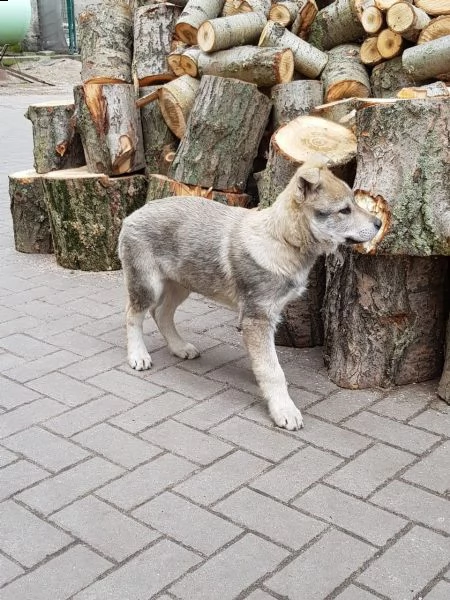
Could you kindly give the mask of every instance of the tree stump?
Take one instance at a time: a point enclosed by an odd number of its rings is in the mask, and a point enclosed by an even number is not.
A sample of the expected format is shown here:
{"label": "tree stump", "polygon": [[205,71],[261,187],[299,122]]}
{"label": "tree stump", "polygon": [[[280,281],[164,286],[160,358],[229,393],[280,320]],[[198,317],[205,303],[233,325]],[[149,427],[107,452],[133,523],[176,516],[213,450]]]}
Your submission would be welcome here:
{"label": "tree stump", "polygon": [[450,74],[450,35],[448,35],[434,40],[430,42],[409,48],[405,50],[402,56],[402,61],[404,69],[414,77],[418,81],[423,81],[434,77],[439,78],[448,79]]}
{"label": "tree stump", "polygon": [[316,106],[322,104],[323,100],[323,88],[320,81],[310,80],[301,80],[273,86],[271,90],[271,98],[273,102],[273,108],[271,120],[272,130],[276,130],[290,121],[299,116],[306,115]]}
{"label": "tree stump", "polygon": [[402,88],[414,86],[416,83],[414,79],[403,67],[401,58],[396,58],[382,63],[373,68],[370,80],[373,97],[386,98],[396,97],[397,92]]}
{"label": "tree stump", "polygon": [[328,52],[328,62],[322,72],[321,78],[324,88],[324,95],[326,103],[345,98],[358,97],[367,97],[371,95],[370,83],[368,74],[360,58],[360,47],[352,44],[346,44],[336,47]]}
{"label": "tree stump", "polygon": [[185,135],[182,140],[170,170],[170,176],[181,182],[224,191],[243,192],[270,113],[271,101],[258,91],[256,86],[234,79],[228,79],[203,75],[197,96],[189,118]]}
{"label": "tree stump", "polygon": [[41,176],[34,170],[26,170],[9,175],[9,184],[10,206],[13,223],[14,239],[16,251],[27,253],[52,253],[53,249],[50,226],[47,209],[44,200],[44,190]]}
{"label": "tree stump", "polygon": [[227,17],[222,17],[205,21],[198,30],[197,37],[199,47],[205,52],[213,52],[238,46],[255,43],[257,42],[267,22],[265,15],[259,12],[248,12]]}
{"label": "tree stump", "polygon": [[74,87],[74,92],[76,111],[77,127],[80,133],[85,153],[87,165],[90,171],[110,175],[120,175],[137,171],[145,167],[144,153],[140,115],[136,102],[134,86],[125,84],[86,84]]}
{"label": "tree stump", "polygon": [[358,9],[356,0],[337,0],[318,12],[313,22],[310,30],[309,41],[311,44],[322,50],[328,50],[345,43],[356,41],[365,36],[364,30],[359,18]]}
{"label": "tree stump", "polygon": [[175,29],[176,37],[187,44],[193,45],[197,45],[197,36],[198,28],[206,21],[220,16],[224,4],[224,0],[209,0],[205,2],[201,0],[189,0],[177,21]]}
{"label": "tree stump", "polygon": [[34,166],[37,173],[45,173],[55,170],[82,166],[86,163],[80,136],[75,130],[74,103],[65,103],[54,101],[30,105],[24,116],[32,122],[33,132],[33,144]]}
{"label": "tree stump", "polygon": [[45,192],[45,200],[48,210],[52,232],[56,259],[59,265],[66,268],[93,271],[104,271],[120,269],[120,263],[117,253],[117,242],[123,219],[129,214],[145,204],[147,184],[144,174],[110,178],[106,175],[92,173],[83,168],[52,172],[42,178]]}
{"label": "tree stump", "polygon": [[446,348],[445,361],[444,365],[441,379],[438,388],[437,392],[440,397],[448,403],[450,403],[450,317],[447,324],[446,341]]}

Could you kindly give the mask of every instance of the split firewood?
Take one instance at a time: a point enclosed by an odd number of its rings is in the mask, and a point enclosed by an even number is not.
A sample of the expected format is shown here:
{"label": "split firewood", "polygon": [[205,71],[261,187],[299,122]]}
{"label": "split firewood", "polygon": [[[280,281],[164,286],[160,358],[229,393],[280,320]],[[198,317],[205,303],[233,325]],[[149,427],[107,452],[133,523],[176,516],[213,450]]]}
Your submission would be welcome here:
{"label": "split firewood", "polygon": [[199,47],[205,52],[212,52],[249,44],[256,43],[267,22],[265,15],[258,12],[249,12],[226,17],[222,17],[206,21],[199,27],[197,34],[197,39]]}
{"label": "split firewood", "polygon": [[74,115],[74,104],[57,101],[48,102],[30,105],[24,116],[31,121],[33,130],[33,143],[34,167],[37,173],[45,173],[55,170],[82,166],[86,163],[80,136],[76,131],[76,125]]}
{"label": "split firewood", "polygon": [[189,0],[177,21],[175,28],[175,33],[178,39],[188,44],[193,45],[197,45],[197,35],[198,29],[205,21],[219,17],[223,8],[224,0],[208,0],[207,2],[200,0]]}
{"label": "split firewood", "polygon": [[10,206],[13,226],[15,249],[20,252],[27,253],[53,253],[53,248],[50,225],[46,206],[44,200],[44,191],[41,175],[32,169],[9,175],[9,186]]}
{"label": "split firewood", "polygon": [[263,87],[270,87],[276,84],[292,81],[294,71],[294,58],[291,50],[284,48],[265,48],[250,46],[241,46],[209,54],[203,53],[199,55],[198,62],[199,72],[203,75],[212,75],[230,78],[234,78]]}
{"label": "split firewood", "polygon": [[400,34],[404,38],[410,41],[416,41],[418,38],[420,33],[430,22],[430,17],[422,10],[406,2],[399,2],[391,7],[386,14],[386,19],[388,27],[393,31]]}
{"label": "split firewood", "polygon": [[373,96],[381,98],[389,98],[396,97],[397,92],[402,88],[414,86],[416,83],[415,79],[404,69],[401,56],[385,62],[378,65],[373,68],[370,80]]}
{"label": "split firewood", "polygon": [[430,21],[421,31],[417,40],[417,44],[421,44],[432,41],[438,38],[450,35],[450,15],[443,15],[435,18]]}
{"label": "split firewood", "polygon": [[183,69],[184,73],[193,77],[199,77],[198,64],[198,60],[201,53],[202,52],[198,46],[193,46],[186,49],[183,53],[181,57],[181,68]]}
{"label": "split firewood", "polygon": [[291,32],[303,39],[308,39],[311,26],[318,12],[318,8],[316,0],[302,0],[299,4],[297,15],[290,27]]}
{"label": "split firewood", "polygon": [[392,98],[387,99],[375,98],[347,98],[345,99],[336,101],[316,106],[311,112],[312,116],[318,116],[333,121],[350,129],[354,132],[355,128],[357,111],[376,104],[388,104],[397,101]]}
{"label": "split firewood", "polygon": [[89,172],[85,166],[77,169],[57,171],[43,176],[46,203],[51,225],[56,260],[59,265],[66,268],[93,271],[104,271],[120,269],[120,263],[117,253],[118,236],[125,217],[145,204],[147,183],[144,175],[132,175],[110,178],[106,175]]}
{"label": "split firewood", "polygon": [[433,16],[446,15],[450,15],[450,5],[449,0],[414,0],[414,4],[419,8],[423,10],[428,14]]}
{"label": "split firewood", "polygon": [[77,124],[80,133],[89,170],[95,173],[102,173],[108,175],[121,175],[137,171],[145,167],[144,153],[140,115],[136,103],[134,87],[128,84],[86,84],[74,87]]}
{"label": "split firewood", "polygon": [[[312,9],[312,3],[308,0],[281,0],[273,3],[269,13],[269,20],[277,22],[286,27],[288,27],[292,25],[299,15],[304,19]],[[310,25],[315,15],[310,20],[309,26]],[[317,15],[317,7],[315,12]]]}
{"label": "split firewood", "polygon": [[402,50],[403,46],[403,39],[401,35],[395,32],[390,29],[383,29],[377,37],[377,48],[379,52],[384,59],[390,59],[394,58],[400,54]]}
{"label": "split firewood", "polygon": [[186,132],[181,142],[170,171],[170,176],[181,182],[224,191],[239,192],[245,190],[247,180],[270,114],[271,102],[266,96],[259,92],[256,86],[239,80],[204,75],[201,80],[200,87],[188,121]]}
{"label": "split firewood", "polygon": [[315,106],[322,104],[323,100],[323,87],[320,81],[312,80],[299,80],[288,83],[276,85],[271,88],[271,98],[273,102],[273,107],[271,121],[271,126],[274,131],[299,116],[308,115]]}
{"label": "split firewood", "polygon": [[358,40],[364,37],[365,33],[359,18],[357,4],[357,0],[337,0],[319,11],[314,20],[310,29],[309,42],[318,48],[324,50],[329,50],[339,45]]}
{"label": "split firewood", "polygon": [[442,374],[438,388],[437,393],[440,397],[448,403],[450,402],[450,318],[447,323],[446,338],[446,348],[445,361],[443,369]]}
{"label": "split firewood", "polygon": [[328,62],[328,55],[292,33],[277,22],[272,21],[268,21],[261,34],[259,41],[259,46],[264,47],[272,47],[291,48],[294,59],[294,66],[296,71],[312,79],[319,77]]}
{"label": "split firewood", "polygon": [[384,18],[383,13],[376,5],[374,0],[365,0],[361,6],[362,13],[360,18],[362,26],[367,33],[372,34],[378,33],[382,29],[384,22]]}
{"label": "split firewood", "polygon": [[375,4],[382,12],[386,12],[395,4],[401,2],[407,2],[411,4],[413,3],[413,0],[375,0]]}
{"label": "split firewood", "polygon": [[369,76],[360,58],[360,47],[352,44],[345,44],[332,49],[328,53],[329,58],[327,64],[321,75],[322,82],[324,86],[324,95],[325,101],[329,102],[345,98],[356,97],[367,97],[371,95]]}
{"label": "split firewood", "polygon": [[248,12],[259,12],[263,14],[268,17],[271,4],[271,0],[225,0],[224,6],[222,11],[221,16],[231,16],[236,14],[240,14]]}
{"label": "split firewood", "polygon": [[185,74],[184,68],[181,63],[181,58],[184,51],[188,48],[187,44],[181,42],[175,49],[171,51],[167,58],[168,66],[175,76],[180,76]]}
{"label": "split firewood", "polygon": [[384,61],[385,60],[378,50],[377,41],[377,37],[368,37],[362,44],[360,48],[360,57],[362,63],[368,66],[374,66]]}
{"label": "split firewood", "polygon": [[450,96],[450,88],[444,82],[438,81],[430,84],[418,87],[407,87],[402,89],[397,92],[397,98],[404,99],[419,99],[428,98],[430,99],[448,97]]}
{"label": "split firewood", "polygon": [[178,138],[182,138],[186,129],[186,123],[195,101],[199,89],[200,83],[197,79],[193,78],[188,75],[184,75],[163,86],[159,90],[159,103],[162,115],[168,127]]}
{"label": "split firewood", "polygon": [[450,72],[450,34],[426,43],[406,49],[403,53],[402,58],[402,62],[404,69],[414,77],[418,81],[423,81],[434,77],[448,79]]}
{"label": "split firewood", "polygon": [[81,12],[78,18],[78,30],[80,41],[82,70],[81,71],[81,80],[85,83],[89,82],[104,83],[132,82],[131,64],[132,60],[133,32],[132,14],[128,5],[120,2],[105,2],[87,7],[85,11]]}

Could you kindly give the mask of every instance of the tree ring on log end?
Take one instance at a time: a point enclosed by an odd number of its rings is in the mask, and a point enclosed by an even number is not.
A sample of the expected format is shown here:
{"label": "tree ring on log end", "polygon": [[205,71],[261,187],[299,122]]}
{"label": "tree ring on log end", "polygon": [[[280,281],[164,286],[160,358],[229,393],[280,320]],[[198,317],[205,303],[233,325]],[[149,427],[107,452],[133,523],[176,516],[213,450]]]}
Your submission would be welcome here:
{"label": "tree ring on log end", "polygon": [[354,248],[359,252],[365,254],[374,254],[378,245],[383,239],[390,227],[391,221],[391,214],[387,202],[382,196],[378,195],[374,197],[369,193],[363,190],[354,190],[354,196],[356,204],[360,207],[373,214],[381,220],[382,225],[376,236],[369,241],[362,244],[355,245]]}
{"label": "tree ring on log end", "polygon": [[178,23],[175,27],[175,34],[179,39],[188,44],[193,46],[197,45],[197,37],[198,29],[187,23],[181,22],[183,23]]}
{"label": "tree ring on log end", "polygon": [[288,49],[283,50],[285,51],[280,52],[278,60],[278,83],[288,83],[292,81],[295,65],[294,67],[294,62],[292,50]]}
{"label": "tree ring on log end", "polygon": [[340,81],[330,85],[327,91],[327,102],[331,102],[342,99],[349,98],[363,98],[368,97],[370,93],[366,85],[356,81],[349,80],[347,81]]}

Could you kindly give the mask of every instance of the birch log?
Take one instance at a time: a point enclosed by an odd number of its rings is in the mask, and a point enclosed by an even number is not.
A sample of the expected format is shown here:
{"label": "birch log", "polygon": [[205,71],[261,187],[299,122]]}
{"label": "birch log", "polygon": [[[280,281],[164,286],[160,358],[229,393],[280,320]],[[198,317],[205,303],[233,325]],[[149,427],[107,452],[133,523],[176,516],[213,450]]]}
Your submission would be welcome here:
{"label": "birch log", "polygon": [[400,57],[386,61],[373,68],[370,80],[373,96],[380,98],[385,98],[396,97],[397,92],[404,87],[410,87],[415,85],[415,80],[403,67],[402,58]]}
{"label": "birch log", "polygon": [[170,69],[174,75],[178,76],[185,75],[185,70],[181,63],[181,58],[184,51],[189,47],[181,41],[174,50],[172,50],[167,58],[167,61]]}
{"label": "birch log", "polygon": [[356,0],[337,0],[319,11],[311,26],[309,38],[309,42],[313,45],[322,50],[329,50],[339,45],[358,40],[364,37],[365,33],[359,18]]}
{"label": "birch log", "polygon": [[402,37],[410,41],[417,41],[420,33],[430,22],[430,17],[422,10],[406,2],[399,2],[391,7],[386,14],[386,21],[390,29],[395,32],[401,34]]}
{"label": "birch log", "polygon": [[271,98],[273,102],[273,107],[271,121],[271,126],[274,131],[299,116],[306,115],[316,106],[322,104],[323,100],[323,88],[320,81],[312,80],[300,80],[284,84],[280,84],[272,87],[271,92]]}
{"label": "birch log", "polygon": [[186,49],[183,53],[181,57],[181,68],[183,69],[184,73],[192,77],[199,77],[198,62],[201,51],[198,46],[194,46]]}
{"label": "birch log", "polygon": [[206,21],[198,28],[197,38],[199,47],[205,52],[213,52],[234,47],[248,44],[252,44],[257,42],[267,22],[265,15],[257,12],[249,12],[226,17],[222,17]]}
{"label": "birch log", "polygon": [[368,97],[371,93],[369,77],[367,72],[360,58],[360,47],[350,44],[345,44],[332,49],[328,53],[328,62],[322,73],[321,77],[324,88],[324,93],[325,101],[328,102],[345,98],[358,97]]}
{"label": "birch log", "polygon": [[426,43],[406,49],[402,56],[402,63],[405,70],[413,76],[416,81],[422,81],[450,73],[450,34]]}
{"label": "birch log", "polygon": [[230,16],[250,12],[259,12],[268,17],[271,5],[271,0],[225,0],[221,16]]}
{"label": "birch log", "polygon": [[224,4],[224,0],[210,0],[206,1],[198,0],[189,0],[177,21],[175,29],[175,33],[178,39],[188,44],[193,45],[197,45],[197,35],[198,29],[205,21],[219,17],[221,13]]}

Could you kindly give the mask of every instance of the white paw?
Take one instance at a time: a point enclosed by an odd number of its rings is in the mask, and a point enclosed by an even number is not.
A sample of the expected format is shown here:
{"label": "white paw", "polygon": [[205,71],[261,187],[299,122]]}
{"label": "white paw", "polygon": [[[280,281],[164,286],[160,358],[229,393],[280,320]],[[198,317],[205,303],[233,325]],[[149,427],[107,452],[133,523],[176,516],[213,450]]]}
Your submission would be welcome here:
{"label": "white paw", "polygon": [[292,402],[288,403],[278,404],[274,403],[269,406],[271,416],[277,426],[290,430],[297,430],[303,427],[303,418],[301,413]]}
{"label": "white paw", "polygon": [[179,357],[183,359],[193,359],[199,357],[200,353],[198,349],[193,345],[187,342],[185,345],[179,348],[172,348],[171,350],[174,355]]}
{"label": "white paw", "polygon": [[130,366],[134,369],[140,371],[149,369],[152,365],[151,356],[146,350],[145,352],[136,352],[128,354],[128,361]]}

